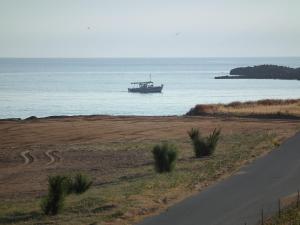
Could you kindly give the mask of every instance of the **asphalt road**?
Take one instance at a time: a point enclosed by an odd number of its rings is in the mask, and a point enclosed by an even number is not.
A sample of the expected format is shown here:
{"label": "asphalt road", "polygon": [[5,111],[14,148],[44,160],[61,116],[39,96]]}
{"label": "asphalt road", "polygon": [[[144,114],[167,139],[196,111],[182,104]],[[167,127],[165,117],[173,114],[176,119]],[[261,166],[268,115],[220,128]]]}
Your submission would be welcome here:
{"label": "asphalt road", "polygon": [[195,196],[189,198],[171,207],[163,213],[157,216],[146,218],[140,225],[245,225],[253,225],[260,222],[262,207],[264,210],[264,214],[269,215],[278,211],[278,199],[294,193],[300,188],[300,132],[269,154],[257,160],[253,163],[243,168],[235,175],[203,191]]}

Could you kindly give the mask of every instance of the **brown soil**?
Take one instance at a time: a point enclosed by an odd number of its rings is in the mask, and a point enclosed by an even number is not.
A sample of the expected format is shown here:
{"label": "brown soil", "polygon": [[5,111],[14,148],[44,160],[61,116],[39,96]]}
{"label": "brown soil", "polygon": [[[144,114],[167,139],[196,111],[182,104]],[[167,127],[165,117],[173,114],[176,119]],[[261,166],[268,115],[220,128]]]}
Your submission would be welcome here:
{"label": "brown soil", "polygon": [[181,141],[179,142],[189,144],[186,131],[193,127],[199,127],[204,134],[210,132],[216,127],[221,127],[223,133],[244,132],[256,132],[258,128],[262,130],[280,133],[288,132],[298,126],[297,121],[291,120],[274,120],[226,118],[192,117],[124,117],[96,116],[55,118],[16,121],[0,121],[0,199],[20,197],[24,198],[42,195],[46,189],[46,180],[48,175],[53,173],[83,171],[91,174],[97,185],[113,182],[117,179],[136,177],[140,175],[133,172],[128,175],[129,170],[134,171],[134,168],[152,163],[151,150],[149,146],[164,140]]}

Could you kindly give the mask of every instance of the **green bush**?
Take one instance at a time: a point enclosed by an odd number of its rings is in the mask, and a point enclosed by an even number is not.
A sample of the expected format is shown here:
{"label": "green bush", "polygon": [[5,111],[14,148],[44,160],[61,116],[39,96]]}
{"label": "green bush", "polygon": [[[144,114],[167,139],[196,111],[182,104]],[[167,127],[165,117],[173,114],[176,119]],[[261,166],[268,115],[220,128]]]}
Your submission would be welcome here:
{"label": "green bush", "polygon": [[74,192],[73,189],[73,181],[74,177],[73,179],[72,177],[68,175],[69,176],[63,176],[65,177],[65,181],[64,181],[65,183],[66,195],[72,194]]}
{"label": "green bush", "polygon": [[44,214],[49,215],[55,215],[59,213],[63,210],[65,197],[67,195],[69,187],[67,182],[68,178],[65,176],[55,175],[57,176],[49,176],[48,181],[48,193],[46,197],[42,200],[41,204],[41,208]]}
{"label": "green bush", "polygon": [[167,143],[163,143],[162,145],[155,145],[152,151],[155,162],[155,168],[158,173],[169,172],[171,172],[175,167],[176,162],[177,158],[177,149],[175,145]]}
{"label": "green bush", "polygon": [[77,173],[73,178],[66,176],[57,175],[48,177],[48,192],[47,196],[43,198],[40,205],[42,210],[44,214],[49,215],[55,215],[59,213],[63,210],[65,198],[68,195],[72,193],[79,194],[83,193],[91,187],[92,183],[89,177],[81,173]]}
{"label": "green bush", "polygon": [[77,194],[81,194],[85,192],[85,191],[89,189],[92,184],[92,182],[89,177],[81,173],[77,173],[74,178],[72,182],[72,184],[71,189],[73,193]]}
{"label": "green bush", "polygon": [[201,137],[199,130],[197,129],[192,128],[188,133],[189,136],[192,141],[192,142],[194,149],[195,155],[198,159],[199,158],[206,156],[209,156],[213,154],[215,150],[218,143],[220,137],[221,131],[220,129],[214,129],[213,133],[212,133],[207,137]]}

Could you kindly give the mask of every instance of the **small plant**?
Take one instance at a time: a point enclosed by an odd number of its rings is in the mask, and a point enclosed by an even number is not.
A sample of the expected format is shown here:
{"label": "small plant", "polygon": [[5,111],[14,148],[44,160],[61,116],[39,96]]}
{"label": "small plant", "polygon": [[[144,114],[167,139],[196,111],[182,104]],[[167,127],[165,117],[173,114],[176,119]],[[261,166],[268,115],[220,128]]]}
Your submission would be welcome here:
{"label": "small plant", "polygon": [[88,190],[92,184],[92,182],[89,177],[81,173],[77,173],[74,178],[71,185],[71,191],[76,194],[81,194]]}
{"label": "small plant", "polygon": [[46,197],[42,199],[41,204],[41,208],[44,214],[49,215],[55,215],[59,213],[63,210],[65,198],[68,195],[72,193],[79,194],[83,193],[91,187],[92,183],[89,177],[81,173],[77,173],[73,178],[66,176],[57,175],[48,177],[48,193]]}
{"label": "small plant", "polygon": [[161,145],[155,145],[152,151],[155,162],[155,168],[158,173],[171,172],[175,167],[176,162],[177,158],[177,149],[175,145],[171,144],[170,144],[166,142]]}
{"label": "small plant", "polygon": [[221,131],[220,129],[214,129],[213,133],[212,133],[207,137],[201,137],[201,136],[198,129],[196,129],[192,128],[188,133],[189,136],[192,141],[193,146],[194,148],[195,156],[198,158],[205,157],[203,156],[208,156],[212,155],[215,150],[218,143],[220,137]]}
{"label": "small plant", "polygon": [[280,146],[280,142],[278,140],[274,139],[272,139],[272,143],[274,147],[279,147]]}
{"label": "small plant", "polygon": [[66,195],[69,195],[73,193],[73,178],[70,176],[63,176],[65,177],[65,181]]}
{"label": "small plant", "polygon": [[208,150],[209,155],[213,154],[213,152],[214,152],[216,148],[220,137],[221,131],[220,129],[214,129],[213,133],[210,134],[207,138],[207,146],[209,147],[208,149],[209,151]]}
{"label": "small plant", "polygon": [[42,200],[41,204],[41,208],[44,214],[49,215],[55,215],[59,213],[63,210],[65,197],[67,195],[68,191],[68,185],[67,180],[69,179],[65,176],[55,175],[57,176],[49,176],[48,181],[48,195]]}
{"label": "small plant", "polygon": [[198,138],[199,140],[200,135],[199,130],[194,128],[192,128],[189,132],[188,130],[188,134],[192,141],[193,140],[194,140]]}

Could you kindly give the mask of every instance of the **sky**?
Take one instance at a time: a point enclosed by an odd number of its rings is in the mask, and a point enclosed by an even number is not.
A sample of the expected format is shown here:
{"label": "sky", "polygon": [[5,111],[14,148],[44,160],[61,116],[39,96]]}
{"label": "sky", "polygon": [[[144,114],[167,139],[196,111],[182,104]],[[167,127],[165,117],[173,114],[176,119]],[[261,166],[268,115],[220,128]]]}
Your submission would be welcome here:
{"label": "sky", "polygon": [[91,57],[266,57],[300,56],[300,0],[295,0],[0,0],[0,57],[76,57],[80,58]]}

